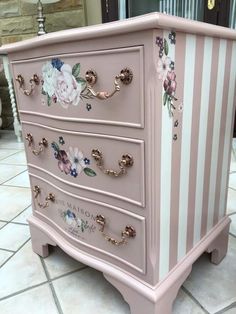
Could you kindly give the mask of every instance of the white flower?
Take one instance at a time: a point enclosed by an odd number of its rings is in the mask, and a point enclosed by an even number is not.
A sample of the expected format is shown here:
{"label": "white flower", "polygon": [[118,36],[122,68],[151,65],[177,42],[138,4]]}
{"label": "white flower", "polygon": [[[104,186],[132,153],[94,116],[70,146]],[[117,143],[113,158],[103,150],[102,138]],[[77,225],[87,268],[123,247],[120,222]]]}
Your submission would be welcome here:
{"label": "white flower", "polygon": [[48,97],[52,97],[55,92],[54,83],[56,80],[60,72],[55,68],[54,68],[50,62],[48,62],[44,64],[42,68],[43,84],[43,90],[50,96]]}
{"label": "white flower", "polygon": [[164,80],[166,77],[169,70],[170,72],[170,67],[171,59],[168,57],[163,57],[158,60],[158,64],[157,71],[159,74],[158,78],[162,80]]}
{"label": "white flower", "polygon": [[82,172],[85,167],[86,169],[86,165],[84,161],[84,157],[82,152],[76,147],[74,149],[71,147],[69,147],[69,152],[67,152],[67,155],[71,163],[72,164],[71,169],[76,169],[77,172],[80,173]]}
{"label": "white flower", "polygon": [[79,217],[77,220],[77,224],[79,228],[80,227],[82,223],[82,221]]}
{"label": "white flower", "polygon": [[74,228],[76,227],[77,223],[76,224],[76,219],[67,215],[66,214],[65,219],[66,223],[70,226]]}
{"label": "white flower", "polygon": [[79,104],[80,99],[80,95],[82,88],[81,84],[78,83],[75,78],[72,74],[72,69],[70,65],[66,64],[64,64],[59,72],[59,74],[54,82],[55,94],[57,101],[65,108],[69,108],[67,107],[71,104],[75,106]]}

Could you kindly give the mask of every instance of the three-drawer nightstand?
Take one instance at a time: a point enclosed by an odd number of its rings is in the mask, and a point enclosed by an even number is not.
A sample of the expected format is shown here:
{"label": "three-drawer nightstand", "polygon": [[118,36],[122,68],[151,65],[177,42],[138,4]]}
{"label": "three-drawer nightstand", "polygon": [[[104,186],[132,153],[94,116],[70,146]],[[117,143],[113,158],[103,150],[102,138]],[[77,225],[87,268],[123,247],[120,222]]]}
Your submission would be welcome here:
{"label": "three-drawer nightstand", "polygon": [[29,221],[34,252],[44,257],[48,256],[48,245],[59,245],[63,250],[76,259],[103,272],[105,277],[120,291],[130,306],[131,314],[169,314],[178,290],[190,272],[193,262],[205,251],[209,252],[213,263],[219,263],[227,252],[229,220],[225,213],[236,78],[236,31],[161,14],[154,13],[124,21],[58,32],[0,48],[0,53],[8,53],[13,75],[25,143],[32,192],[33,214]]}

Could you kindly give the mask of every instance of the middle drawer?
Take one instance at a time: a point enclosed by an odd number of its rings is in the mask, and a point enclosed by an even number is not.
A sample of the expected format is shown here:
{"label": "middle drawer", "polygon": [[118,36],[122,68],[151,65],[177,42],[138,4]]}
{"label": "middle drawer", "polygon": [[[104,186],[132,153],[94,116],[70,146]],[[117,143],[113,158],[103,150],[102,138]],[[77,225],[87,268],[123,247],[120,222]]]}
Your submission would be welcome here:
{"label": "middle drawer", "polygon": [[144,171],[144,141],[140,140],[114,136],[68,131],[52,128],[48,126],[22,121],[22,127],[24,136],[28,141],[28,146],[26,149],[28,164],[32,167],[40,170],[45,173],[49,174],[58,180],[71,186],[75,186],[82,190],[86,190],[122,200],[145,208]]}

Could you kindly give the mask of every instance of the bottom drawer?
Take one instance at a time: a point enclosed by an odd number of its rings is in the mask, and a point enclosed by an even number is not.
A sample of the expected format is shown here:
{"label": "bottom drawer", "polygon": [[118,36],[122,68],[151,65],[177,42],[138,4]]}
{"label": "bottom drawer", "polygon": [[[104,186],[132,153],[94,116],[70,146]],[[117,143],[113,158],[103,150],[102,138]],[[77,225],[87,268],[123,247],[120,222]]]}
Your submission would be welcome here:
{"label": "bottom drawer", "polygon": [[103,255],[105,260],[107,255],[107,257],[112,258],[113,263],[120,262],[144,274],[146,269],[145,234],[145,218],[132,213],[128,212],[123,209],[81,197],[65,191],[57,187],[46,180],[30,173],[30,178],[33,196],[34,210],[36,215],[41,218],[58,231],[69,241],[77,245],[79,249],[86,250],[93,250],[92,254],[96,255],[96,252]]}

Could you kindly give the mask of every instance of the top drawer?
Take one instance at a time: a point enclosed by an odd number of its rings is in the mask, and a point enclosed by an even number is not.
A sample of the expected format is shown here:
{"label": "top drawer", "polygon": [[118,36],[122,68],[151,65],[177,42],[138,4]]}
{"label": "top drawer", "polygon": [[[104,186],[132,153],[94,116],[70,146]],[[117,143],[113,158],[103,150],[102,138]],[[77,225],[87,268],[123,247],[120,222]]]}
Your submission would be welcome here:
{"label": "top drawer", "polygon": [[[143,46],[125,48],[81,53],[58,55],[12,62],[13,72],[15,79],[19,74],[24,80],[21,87],[19,81],[15,81],[15,85],[18,97],[19,111],[61,120],[85,122],[126,126],[140,128],[144,127],[144,99],[143,91],[144,87],[143,70]],[[121,89],[108,99],[99,99],[87,90],[88,84],[85,79],[86,72],[92,70],[96,73],[97,79],[92,88],[94,92],[101,92],[98,96],[106,98],[106,93],[111,94],[115,89],[115,77],[121,73],[121,69],[128,68],[133,74],[131,83],[127,84],[118,78],[117,81]],[[39,77],[39,84],[30,83],[30,80],[35,74]],[[29,95],[25,95],[31,91],[31,85],[33,90]]]}

